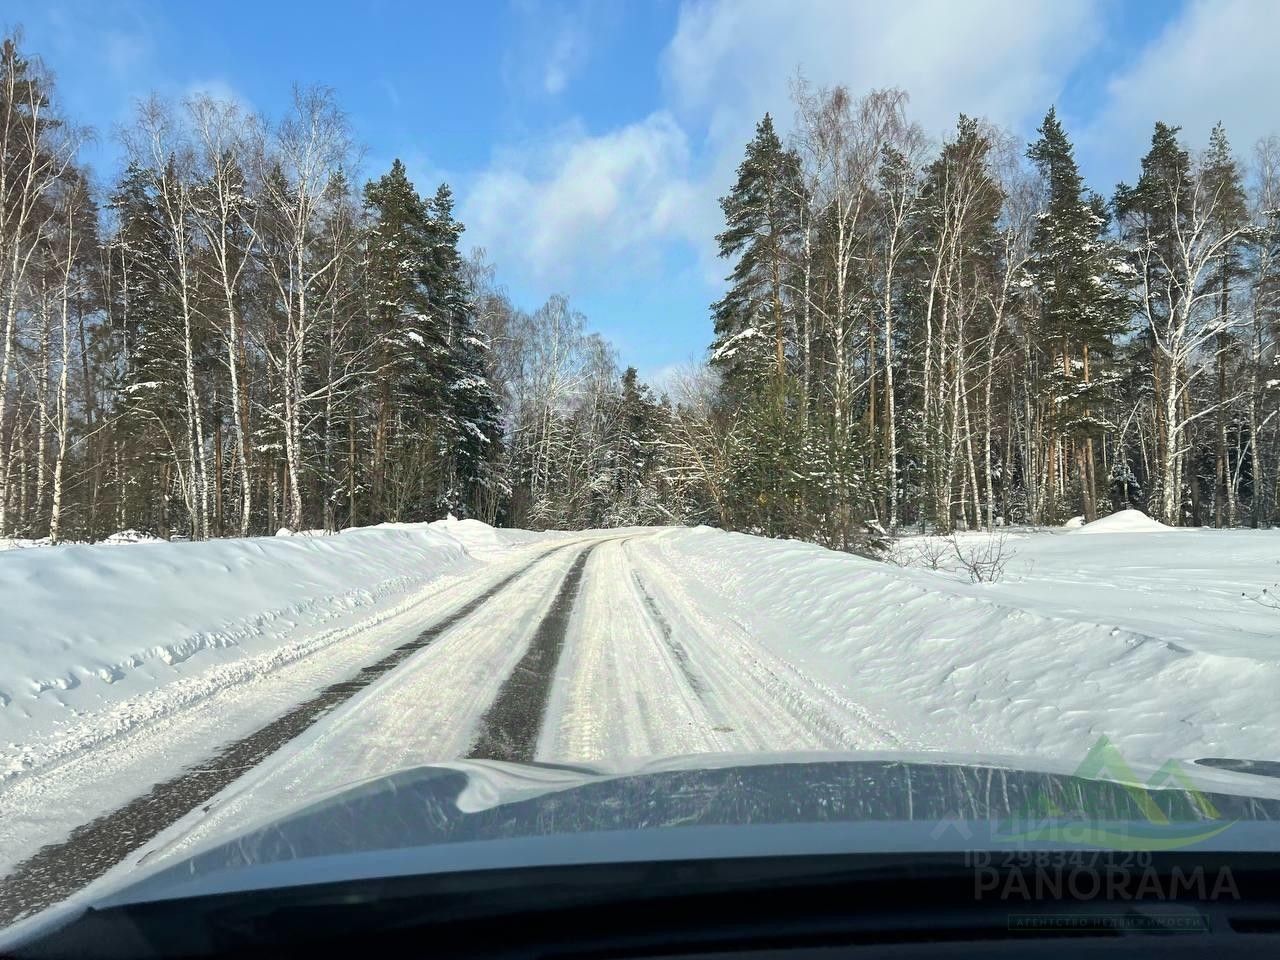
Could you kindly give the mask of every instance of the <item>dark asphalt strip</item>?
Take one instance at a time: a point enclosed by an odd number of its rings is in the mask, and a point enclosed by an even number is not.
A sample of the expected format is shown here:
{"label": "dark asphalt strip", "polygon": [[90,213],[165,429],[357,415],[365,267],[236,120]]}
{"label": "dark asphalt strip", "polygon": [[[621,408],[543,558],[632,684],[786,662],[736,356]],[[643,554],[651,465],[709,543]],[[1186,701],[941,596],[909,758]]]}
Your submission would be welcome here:
{"label": "dark asphalt strip", "polygon": [[539,624],[526,652],[501,688],[493,704],[481,719],[479,735],[467,758],[527,762],[532,761],[552,684],[589,554],[596,548],[593,544],[579,555],[567,573],[547,613]]}
{"label": "dark asphalt strip", "polygon": [[[202,804],[326,715],[467,617],[537,563],[539,558],[457,609],[381,659],[348,678],[332,684],[249,735],[223,747],[215,756],[150,789],[148,793],[73,830],[64,841],[45,846],[0,878],[0,927],[66,899]],[[572,569],[580,574],[583,560],[580,556]]]}

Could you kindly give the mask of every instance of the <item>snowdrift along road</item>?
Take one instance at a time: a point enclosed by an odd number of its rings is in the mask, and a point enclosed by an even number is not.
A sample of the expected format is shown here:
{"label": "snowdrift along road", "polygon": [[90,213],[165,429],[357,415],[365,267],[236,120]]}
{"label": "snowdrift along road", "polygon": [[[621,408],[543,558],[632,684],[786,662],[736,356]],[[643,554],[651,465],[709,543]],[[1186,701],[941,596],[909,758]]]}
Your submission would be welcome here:
{"label": "snowdrift along road", "polygon": [[423,603],[446,580],[466,575],[537,536],[518,531],[498,531],[475,521],[443,521],[431,524],[390,524],[346,531],[340,535],[234,539],[195,543],[144,542],[127,546],[78,545],[0,553],[0,781],[117,736],[132,726],[172,713],[226,687],[243,683],[344,640],[352,629]]}
{"label": "snowdrift along road", "polygon": [[[965,753],[1053,757],[1070,768],[1104,734],[1133,760],[1219,755],[1275,758],[1280,735],[1274,611],[1229,598],[1227,581],[1274,553],[1272,534],[1175,531],[1095,536],[1010,534],[1019,551],[1004,582],[974,585],[943,572],[899,568],[814,547],[698,528],[538,536],[455,522],[353,531],[336,537],[17,551],[0,556],[0,591],[17,604],[26,632],[0,652],[22,671],[0,713],[10,743],[0,789],[0,868],[13,890],[54,889],[35,855],[40,846],[62,844],[72,866],[88,852],[83,829],[139,803],[155,828],[137,834],[138,849],[99,846],[92,871],[63,875],[72,885],[181,852],[326,791],[402,767],[469,756],[599,763],[618,768],[657,755],[819,750]],[[162,809],[146,798],[214,768],[213,760],[335,687],[344,694],[282,738],[264,740],[234,775]],[[229,638],[165,658],[167,645],[216,634]],[[123,678],[102,677],[95,669],[132,649]],[[82,609],[55,600],[79,582]],[[36,677],[71,677],[74,684],[41,684]]]}

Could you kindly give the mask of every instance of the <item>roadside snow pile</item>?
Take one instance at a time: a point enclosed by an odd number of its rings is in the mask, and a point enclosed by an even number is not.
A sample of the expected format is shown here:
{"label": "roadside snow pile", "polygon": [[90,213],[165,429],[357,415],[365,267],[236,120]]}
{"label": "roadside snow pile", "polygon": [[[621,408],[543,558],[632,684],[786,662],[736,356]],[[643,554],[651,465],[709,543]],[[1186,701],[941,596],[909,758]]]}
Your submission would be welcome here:
{"label": "roadside snow pile", "polygon": [[[161,543],[168,542],[152,534],[132,529],[127,529],[112,534],[97,542],[101,544],[114,545],[144,543]],[[0,551],[38,547],[67,546],[79,544],[83,541],[62,541],[56,545],[49,537],[35,539],[0,538]]]}
{"label": "roadside snow pile", "polygon": [[410,605],[426,584],[443,576],[463,573],[524,539],[486,528],[485,558],[477,557],[450,527],[438,523],[355,529],[334,536],[233,539],[196,543],[141,542],[131,545],[69,545],[50,550],[12,550],[0,556],[0,780],[32,764],[35,741],[65,735],[74,727],[109,735],[170,707],[169,692],[188,703],[222,686],[278,667],[340,638],[344,627]]}
{"label": "roadside snow pile", "polygon": [[35,539],[11,538],[0,538],[0,551],[17,550],[51,545],[51,541],[47,538]]}
{"label": "roadside snow pile", "polygon": [[1138,509],[1124,509],[1089,523],[1080,525],[1076,531],[1083,534],[1122,533],[1148,533],[1171,532],[1173,528],[1153,519]]}
{"label": "roadside snow pile", "polygon": [[1280,760],[1280,612],[1241,600],[1239,585],[1279,573],[1280,533],[1191,531],[1117,538],[1099,551],[1100,541],[1053,533],[1027,534],[1010,542],[1018,551],[1009,575],[997,583],[972,584],[924,569],[903,569],[797,542],[775,541],[702,529],[675,533],[634,545],[691,574],[664,587],[702,613],[699,627],[711,635],[737,630],[864,709],[907,742],[931,750],[1045,756],[1075,763],[1104,734],[1133,760],[1227,756]]}
{"label": "roadside snow pile", "polygon": [[1079,529],[1085,525],[1085,521],[1083,516],[1074,516],[1061,525],[1065,529]]}
{"label": "roadside snow pile", "polygon": [[128,529],[110,535],[102,540],[101,543],[118,545],[142,543],[160,543],[167,542],[151,534],[133,529]]}
{"label": "roadside snow pile", "polygon": [[521,530],[495,528],[475,519],[458,519],[450,518],[431,523],[432,529],[443,531],[463,544],[470,554],[481,560],[491,559],[508,552],[513,544],[530,543],[552,537],[564,537],[570,534],[556,532],[544,533]]}

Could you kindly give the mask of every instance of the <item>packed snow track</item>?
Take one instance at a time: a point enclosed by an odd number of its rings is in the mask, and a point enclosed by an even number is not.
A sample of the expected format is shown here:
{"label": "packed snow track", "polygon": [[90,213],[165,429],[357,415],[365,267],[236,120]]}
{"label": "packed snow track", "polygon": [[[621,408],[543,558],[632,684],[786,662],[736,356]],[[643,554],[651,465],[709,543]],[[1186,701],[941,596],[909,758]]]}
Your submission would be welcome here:
{"label": "packed snow track", "polygon": [[740,624],[707,616],[662,551],[640,549],[661,534],[631,531],[541,542],[508,559],[454,579],[432,594],[429,615],[414,606],[390,618],[374,618],[342,643],[322,648],[242,687],[227,689],[150,723],[126,730],[107,749],[88,750],[22,775],[0,790],[0,927],[57,902],[112,873],[179,853],[206,839],[222,836],[331,789],[407,766],[465,757],[517,761],[583,762],[719,751],[892,749],[912,746],[864,707],[835,693],[767,650]]}

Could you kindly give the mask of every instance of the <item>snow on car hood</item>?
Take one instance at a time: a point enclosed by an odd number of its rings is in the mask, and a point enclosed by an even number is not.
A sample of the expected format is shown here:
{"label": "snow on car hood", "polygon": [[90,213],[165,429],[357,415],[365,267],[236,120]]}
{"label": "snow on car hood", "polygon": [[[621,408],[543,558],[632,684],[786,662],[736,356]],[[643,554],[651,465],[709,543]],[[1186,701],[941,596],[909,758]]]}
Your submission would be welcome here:
{"label": "snow on car hood", "polygon": [[1180,768],[1126,768],[1135,783],[1086,777],[1037,761],[937,755],[797,754],[671,758],[622,770],[564,765],[458,761],[407,769],[346,788],[182,858],[161,855],[152,871],[94,902],[100,905],[368,877],[567,863],[809,853],[936,851],[1005,847],[1106,845],[1078,833],[1037,844],[1023,828],[1048,818],[1093,824],[1130,825],[1139,839],[1160,834],[1161,849],[1180,843],[1200,849],[1280,850],[1280,779],[1213,767]]}

